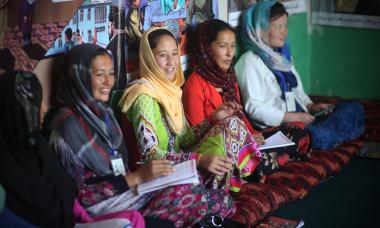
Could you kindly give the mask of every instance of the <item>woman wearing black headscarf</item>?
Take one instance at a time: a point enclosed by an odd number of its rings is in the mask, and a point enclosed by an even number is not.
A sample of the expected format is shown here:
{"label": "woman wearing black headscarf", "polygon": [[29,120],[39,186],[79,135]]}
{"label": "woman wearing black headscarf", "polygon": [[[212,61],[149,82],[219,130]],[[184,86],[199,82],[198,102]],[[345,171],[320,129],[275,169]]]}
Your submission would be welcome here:
{"label": "woman wearing black headscarf", "polygon": [[49,148],[48,144],[42,136],[40,131],[41,119],[40,109],[42,98],[42,89],[38,80],[34,74],[22,72],[10,72],[0,77],[0,157],[0,183],[4,188],[6,192],[6,208],[10,210],[28,222],[43,227],[72,227],[72,213],[75,191],[75,187],[69,178],[61,168]]}

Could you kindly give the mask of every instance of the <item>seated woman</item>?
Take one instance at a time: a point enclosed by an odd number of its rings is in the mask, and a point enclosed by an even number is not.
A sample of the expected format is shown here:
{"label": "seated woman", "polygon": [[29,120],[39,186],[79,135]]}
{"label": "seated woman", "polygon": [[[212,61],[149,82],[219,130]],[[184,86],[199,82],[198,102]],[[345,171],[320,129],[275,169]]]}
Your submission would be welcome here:
{"label": "seated woman", "polygon": [[[180,56],[177,43],[173,35],[167,29],[153,29],[144,33],[140,46],[140,79],[133,82],[126,90],[120,102],[122,106],[122,112],[127,114],[128,119],[133,126],[143,160],[166,159],[174,161],[183,161],[189,159],[197,159],[197,165],[204,173],[206,187],[229,189],[233,191],[239,191],[241,184],[241,178],[251,174],[259,161],[256,156],[260,156],[257,146],[242,121],[234,117],[229,117],[237,111],[237,107],[232,103],[226,103],[218,109],[206,120],[194,127],[189,128],[185,117],[181,100],[182,93],[181,88],[184,78],[180,61]],[[211,126],[216,122],[218,122],[215,126]]]}
{"label": "seated woman", "polygon": [[[97,215],[128,209],[137,209],[145,216],[151,216],[172,221],[177,227],[190,226],[200,221],[206,214],[219,212],[223,217],[231,215],[234,211],[233,201],[230,196],[223,191],[207,190],[203,186],[179,185],[162,190],[141,195],[135,195],[133,188],[141,183],[173,172],[171,162],[167,160],[158,160],[147,163],[134,172],[130,172],[125,164],[127,153],[120,128],[107,104],[111,90],[115,82],[112,56],[104,49],[92,44],[84,44],[73,47],[67,55],[58,95],[60,106],[56,111],[50,124],[51,133],[50,140],[62,164],[70,175],[76,182],[79,192],[77,198],[90,214]],[[186,198],[186,203],[181,200]]]}
{"label": "seated woman", "polygon": [[0,227],[72,227],[73,223],[73,208],[75,193],[75,185],[66,174],[57,161],[40,131],[41,117],[42,88],[37,78],[34,74],[23,72],[10,72],[0,76],[0,152],[1,156],[0,163],[0,182],[6,193],[5,208],[1,215]]}
{"label": "seated woman", "polygon": [[311,134],[313,148],[324,149],[331,149],[338,143],[356,138],[362,134],[364,126],[363,109],[359,103],[349,102],[338,104],[330,115],[316,118],[312,115],[332,106],[325,103],[313,103],[305,93],[301,81],[292,61],[287,41],[288,29],[288,14],[281,3],[271,1],[256,3],[242,14],[242,24],[238,33],[243,51],[235,66],[238,82],[240,87],[245,108],[249,117],[262,127],[275,126],[285,123],[304,122]]}
{"label": "seated woman", "polygon": [[[193,46],[192,51],[194,63],[194,71],[187,80],[183,88],[183,95],[182,99],[184,104],[185,113],[190,125],[196,125],[203,121],[211,115],[218,106],[225,102],[233,102],[241,105],[240,95],[235,73],[232,64],[234,59],[236,42],[234,29],[229,25],[221,20],[213,19],[198,25],[195,32],[195,38],[198,42]],[[276,170],[290,158],[292,160],[298,158],[305,157],[309,151],[309,138],[307,130],[302,125],[298,126],[291,126],[284,124],[278,127],[268,128],[261,133],[253,128],[246,116],[242,113],[241,118],[244,122],[259,144],[263,143],[263,136],[266,138],[272,135],[278,131],[281,131],[295,142],[295,146],[284,147],[280,148],[261,150],[263,157],[255,176],[255,180],[265,181],[265,177]]]}

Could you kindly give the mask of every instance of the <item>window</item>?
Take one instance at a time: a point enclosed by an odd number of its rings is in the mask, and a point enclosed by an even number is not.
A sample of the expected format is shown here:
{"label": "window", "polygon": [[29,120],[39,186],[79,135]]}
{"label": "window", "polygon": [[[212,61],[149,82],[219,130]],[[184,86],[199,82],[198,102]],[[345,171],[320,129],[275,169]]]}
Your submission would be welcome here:
{"label": "window", "polygon": [[82,22],[83,21],[84,13],[83,9],[81,9],[80,12],[80,22]]}
{"label": "window", "polygon": [[106,7],[104,6],[100,6],[102,7],[96,7],[95,10],[95,24],[103,23],[106,22]]}
{"label": "window", "polygon": [[77,13],[75,13],[73,17],[73,24],[78,24],[78,19],[77,21],[78,17],[77,19]]}
{"label": "window", "polygon": [[87,20],[90,21],[91,19],[91,9],[90,7],[87,11]]}
{"label": "window", "polygon": [[97,33],[102,32],[106,31],[105,30],[105,26],[100,26],[102,27],[96,27],[96,31]]}
{"label": "window", "polygon": [[88,42],[92,42],[93,41],[92,38],[92,31],[90,30],[88,30]]}

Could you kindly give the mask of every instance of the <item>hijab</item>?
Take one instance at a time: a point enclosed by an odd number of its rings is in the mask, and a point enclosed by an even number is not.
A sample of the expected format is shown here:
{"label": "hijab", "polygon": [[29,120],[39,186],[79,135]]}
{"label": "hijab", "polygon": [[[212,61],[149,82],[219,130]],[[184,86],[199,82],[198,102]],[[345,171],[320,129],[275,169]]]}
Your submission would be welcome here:
{"label": "hijab", "polygon": [[47,142],[43,137],[40,130],[40,109],[42,98],[42,88],[36,76],[32,73],[20,72],[9,72],[0,77],[0,152],[0,183],[6,191],[6,207],[19,216],[29,222],[42,227],[72,227],[72,212],[75,194],[75,185],[64,172],[50,150]]}
{"label": "hijab", "polygon": [[[282,4],[275,1],[264,1],[252,5],[243,12],[241,24],[238,29],[239,40],[242,44],[243,51],[239,51],[239,53],[243,53],[246,51],[251,51],[259,56],[266,66],[273,72],[282,91],[282,99],[285,100],[285,93],[298,86],[298,83],[296,78],[292,71],[293,65],[291,54],[290,52],[288,39],[287,38],[283,47],[274,49],[268,45],[268,38],[270,21],[271,11],[272,7],[276,4]],[[297,111],[302,111],[301,107],[296,101],[296,107]]]}
{"label": "hijab", "polygon": [[235,86],[237,82],[236,77],[232,63],[230,67],[227,71],[221,69],[215,61],[212,52],[208,38],[206,35],[208,30],[214,26],[214,24],[219,22],[219,20],[213,20],[209,20],[199,24],[195,32],[196,43],[193,49],[194,63],[194,67],[196,72],[203,78],[214,86],[218,88],[223,88],[221,93],[224,102],[232,101],[235,102],[240,103],[237,98],[236,94],[236,90]]}
{"label": "hijab", "polygon": [[173,81],[167,80],[165,73],[161,70],[156,61],[149,43],[148,37],[151,32],[158,29],[164,29],[162,28],[152,28],[144,33],[140,42],[140,46],[139,55],[140,59],[139,63],[140,73],[140,78],[131,82],[129,87],[125,91],[119,103],[122,108],[122,112],[125,113],[129,110],[136,99],[140,94],[145,94],[153,98],[160,104],[163,109],[168,125],[172,132],[176,133],[177,135],[182,133],[186,126],[186,120],[181,99],[182,95],[182,91],[180,87],[184,84],[184,79],[181,64],[179,64]]}
{"label": "hijab", "polygon": [[[244,51],[250,50],[259,56],[268,67],[269,69],[273,70],[277,70],[286,72],[290,71],[293,65],[288,56],[281,52],[281,47],[279,50],[275,50],[268,45],[268,33],[270,22],[270,13],[272,6],[277,2],[273,1],[265,1],[254,4],[248,8],[244,11],[242,17],[241,24],[238,28],[238,33],[240,41],[242,42]],[[286,40],[285,45],[283,48],[287,48],[288,44],[288,40]]]}
{"label": "hijab", "polygon": [[[68,145],[73,152],[77,154],[81,162],[87,167],[99,175],[104,176],[113,174],[110,164],[109,156],[117,151],[122,154],[124,158],[126,151],[122,136],[121,130],[117,122],[111,109],[108,104],[97,101],[93,95],[91,81],[91,64],[93,59],[98,52],[109,53],[105,49],[93,44],[83,44],[76,46],[67,54],[63,71],[63,75],[59,84],[58,95],[58,101],[60,107],[51,122],[49,128],[55,129]],[[68,155],[63,150],[64,156]],[[62,151],[57,152],[62,153]]]}

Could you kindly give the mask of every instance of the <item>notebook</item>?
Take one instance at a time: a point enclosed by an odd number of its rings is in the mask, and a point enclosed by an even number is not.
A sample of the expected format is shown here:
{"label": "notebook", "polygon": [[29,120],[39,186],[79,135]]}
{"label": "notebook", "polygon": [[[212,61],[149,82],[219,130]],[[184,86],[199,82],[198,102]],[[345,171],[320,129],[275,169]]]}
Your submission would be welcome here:
{"label": "notebook", "polygon": [[263,150],[273,148],[282,147],[294,145],[296,144],[292,141],[280,131],[278,131],[273,135],[265,140],[265,143],[258,148],[261,150]]}
{"label": "notebook", "polygon": [[196,167],[196,161],[193,159],[174,165],[175,172],[167,176],[163,176],[147,182],[145,182],[137,186],[137,190],[138,194],[142,194],[168,187],[170,186],[182,184],[198,184],[200,183]]}

